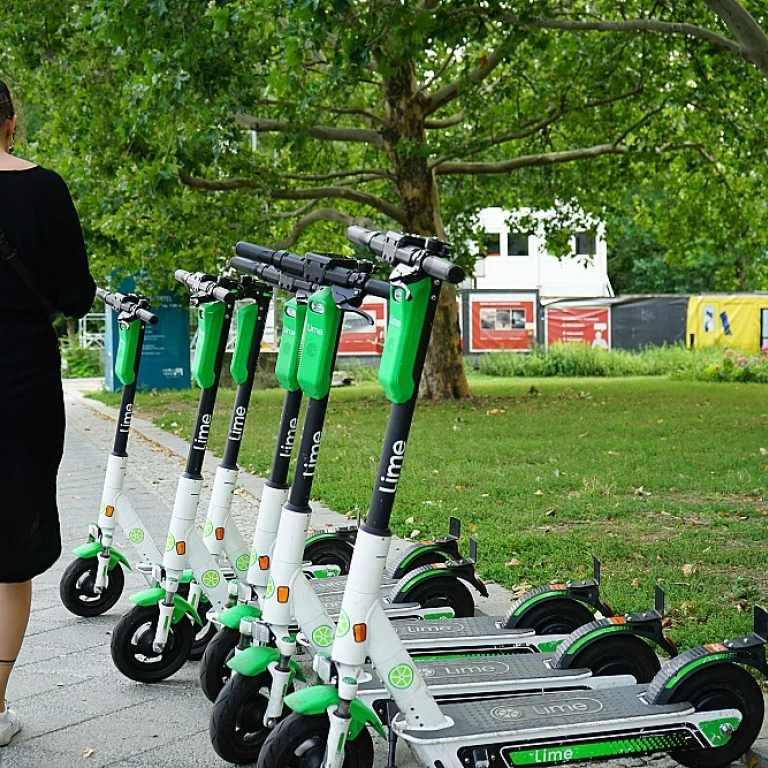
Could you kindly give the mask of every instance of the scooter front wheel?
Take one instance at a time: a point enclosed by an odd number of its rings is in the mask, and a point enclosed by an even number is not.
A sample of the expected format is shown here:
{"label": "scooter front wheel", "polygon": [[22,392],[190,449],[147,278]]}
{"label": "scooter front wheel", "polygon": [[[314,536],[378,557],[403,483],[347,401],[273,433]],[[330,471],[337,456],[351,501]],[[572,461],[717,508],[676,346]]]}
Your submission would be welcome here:
{"label": "scooter front wheel", "polygon": [[212,712],[209,729],[212,745],[217,754],[225,760],[238,764],[254,763],[258,758],[262,747],[271,731],[263,723],[268,703],[272,678],[271,674],[267,671],[253,677],[238,675],[232,676],[217,698]]}
{"label": "scooter front wheel", "polygon": [[[322,765],[327,746],[327,739],[330,726],[327,713],[311,716],[292,713],[274,729],[265,743],[256,768],[311,768]],[[374,758],[372,738],[367,728],[364,728],[354,741],[347,741],[344,748],[345,752],[343,768],[372,768]]]}
{"label": "scooter front wheel", "polygon": [[111,642],[111,653],[114,664],[120,672],[130,679],[146,683],[159,682],[175,674],[185,663],[189,655],[195,633],[194,627],[187,617],[170,626],[167,641],[162,652],[158,653],[152,648],[159,616],[158,606],[136,606],[118,621],[113,632]]}
{"label": "scooter front wheel", "polygon": [[125,578],[122,566],[118,564],[108,572],[105,586],[99,594],[93,590],[99,565],[97,556],[88,558],[78,558],[71,562],[62,575],[60,582],[60,596],[63,604],[73,614],[83,617],[93,617],[101,615],[113,607],[119,599],[124,589]]}
{"label": "scooter front wheel", "polygon": [[206,648],[202,658],[200,669],[200,686],[208,701],[215,702],[224,687],[231,677],[231,671],[226,663],[234,656],[236,647],[239,641],[240,635],[238,630],[223,626],[214,636]]}

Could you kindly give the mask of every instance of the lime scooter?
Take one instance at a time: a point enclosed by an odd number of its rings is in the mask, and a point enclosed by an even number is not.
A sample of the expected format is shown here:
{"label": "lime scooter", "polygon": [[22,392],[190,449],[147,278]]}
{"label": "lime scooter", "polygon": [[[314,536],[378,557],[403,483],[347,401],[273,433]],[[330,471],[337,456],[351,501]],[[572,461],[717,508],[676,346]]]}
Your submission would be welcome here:
{"label": "lime scooter", "polygon": [[[420,261],[421,268],[436,279],[409,284],[410,297],[401,291],[399,322],[388,330],[411,340],[399,348],[413,350],[413,358],[396,360],[385,350],[381,377],[393,405],[370,510],[359,534],[331,657],[315,657],[315,669],[328,685],[305,689],[285,697],[285,704],[295,711],[274,729],[264,744],[257,764],[259,768],[284,768],[304,764],[325,768],[372,768],[374,751],[366,723],[384,733],[376,715],[358,696],[366,680],[364,665],[368,657],[399,712],[391,721],[389,765],[393,767],[395,738],[405,739],[423,764],[443,768],[488,768],[492,766],[559,765],[576,761],[669,751],[681,764],[703,768],[723,768],[746,751],[758,735],[763,719],[763,698],[757,682],[738,665],[746,665],[768,674],[764,648],[768,634],[768,613],[756,609],[754,635],[688,650],[669,663],[646,685],[624,684],[590,690],[527,695],[500,693],[479,695],[457,689],[449,702],[438,703],[379,606],[377,577],[386,561],[393,494],[399,479],[441,279],[450,276],[450,265],[437,267],[433,257],[445,252],[434,239],[405,238],[397,233],[381,234],[354,228],[349,237],[388,259]],[[578,639],[568,651],[563,643],[551,663],[552,667],[577,649]],[[623,622],[609,619],[603,631],[620,635]]]}
{"label": "lime scooter", "polygon": [[[112,635],[111,650],[115,666],[128,677],[143,682],[157,682],[175,673],[186,661],[195,633],[194,624],[202,625],[200,612],[224,610],[230,602],[230,584],[237,575],[244,576],[249,566],[249,550],[229,516],[237,475],[236,460],[272,291],[269,287],[246,278],[236,281],[178,270],[175,277],[192,290],[192,304],[198,306],[200,330],[193,363],[193,373],[202,391],[185,470],[179,481],[164,554],[161,562],[152,566],[153,587],[130,597],[136,606],[118,622]],[[239,383],[224,456],[217,471],[203,536],[194,529],[202,481],[201,471],[211,425],[227,338],[237,298],[255,299],[255,303],[238,309],[240,330],[232,364],[233,377]],[[195,575],[189,586],[188,599],[180,594],[180,582],[188,570]],[[218,559],[223,555],[231,568],[222,571]],[[203,593],[207,601],[200,605]]]}
{"label": "lime scooter", "polygon": [[136,294],[111,293],[97,287],[96,295],[118,314],[118,347],[115,365],[115,374],[123,385],[112,451],[108,459],[98,521],[89,525],[88,542],[74,549],[75,559],[66,568],[60,580],[60,597],[66,608],[78,616],[93,617],[103,614],[114,606],[123,592],[125,580],[123,567],[131,568],[129,561],[115,545],[114,538],[118,526],[133,546],[140,562],[161,563],[161,552],[123,491],[128,461],[127,447],[136,393],[138,375],[146,325],[156,323],[159,317],[150,311],[150,302],[146,297]]}

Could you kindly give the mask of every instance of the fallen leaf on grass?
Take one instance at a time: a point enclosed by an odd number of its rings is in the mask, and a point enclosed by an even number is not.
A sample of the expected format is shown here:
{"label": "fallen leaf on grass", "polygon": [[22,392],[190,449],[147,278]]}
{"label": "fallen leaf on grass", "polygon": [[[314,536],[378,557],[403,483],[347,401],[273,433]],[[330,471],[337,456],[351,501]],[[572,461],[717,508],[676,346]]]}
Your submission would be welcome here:
{"label": "fallen leaf on grass", "polygon": [[638,587],[640,582],[640,579],[637,577],[632,580],[632,586],[634,587]]}
{"label": "fallen leaf on grass", "polygon": [[695,567],[691,564],[685,564],[682,568],[682,572],[685,577],[690,578],[696,571]]}
{"label": "fallen leaf on grass", "polygon": [[533,495],[541,496],[543,495],[543,491],[539,489],[533,493],[535,494]]}
{"label": "fallen leaf on grass", "polygon": [[487,415],[488,416],[489,416],[505,414],[507,412],[503,409],[490,409],[486,411]]}
{"label": "fallen leaf on grass", "polygon": [[516,558],[513,558],[505,564],[508,567],[518,567],[524,565],[521,561]]}
{"label": "fallen leaf on grass", "polygon": [[617,456],[620,454],[614,451],[610,450],[608,452],[607,450],[607,455],[613,456]]}
{"label": "fallen leaf on grass", "polygon": [[410,535],[409,538],[413,539],[417,537],[420,533],[420,530],[416,529],[418,530],[413,530]]}
{"label": "fallen leaf on grass", "polygon": [[514,597],[519,597],[525,594],[530,591],[534,587],[532,585],[525,582],[514,585],[511,590]]}
{"label": "fallen leaf on grass", "polygon": [[761,447],[759,450],[760,454],[763,455],[768,455],[768,449]]}
{"label": "fallen leaf on grass", "polygon": [[646,497],[644,496],[649,496],[652,494],[649,492],[645,491],[643,486],[640,486],[634,490],[634,495]]}

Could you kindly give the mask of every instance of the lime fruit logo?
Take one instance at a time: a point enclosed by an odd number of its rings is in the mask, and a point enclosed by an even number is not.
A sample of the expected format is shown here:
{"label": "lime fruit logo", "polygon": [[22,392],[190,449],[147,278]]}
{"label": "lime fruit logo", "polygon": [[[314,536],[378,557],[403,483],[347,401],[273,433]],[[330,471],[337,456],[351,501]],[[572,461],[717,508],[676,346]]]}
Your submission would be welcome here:
{"label": "lime fruit logo", "polygon": [[265,598],[270,599],[274,595],[275,591],[275,584],[271,576],[268,581]]}
{"label": "lime fruit logo", "polygon": [[332,644],[333,636],[333,632],[331,627],[327,625],[322,625],[315,629],[312,634],[312,640],[315,645],[322,648],[328,647]]}
{"label": "lime fruit logo", "polygon": [[349,633],[351,625],[349,618],[345,611],[341,610],[337,628],[337,636],[342,637]]}
{"label": "lime fruit logo", "polygon": [[128,536],[130,540],[134,543],[140,543],[144,541],[145,535],[142,529],[137,528],[131,530]]}
{"label": "lime fruit logo", "polygon": [[254,547],[251,552],[249,560],[249,566],[253,565],[256,563],[257,559],[257,553]]}
{"label": "lime fruit logo", "polygon": [[206,587],[211,588],[215,588],[220,582],[220,577],[219,573],[215,570],[211,569],[203,573],[201,580],[202,584]]}
{"label": "lime fruit logo", "polygon": [[166,545],[165,549],[166,551],[170,551],[174,549],[175,545],[175,539],[172,534],[169,533],[167,537]]}
{"label": "lime fruit logo", "polygon": [[213,532],[213,525],[211,521],[212,520],[207,519],[206,522],[204,529],[203,536],[206,537],[210,536]]}
{"label": "lime fruit logo", "polygon": [[407,664],[399,664],[391,670],[388,676],[389,683],[395,688],[400,689],[407,689],[412,685],[414,678],[414,673],[412,668]]}
{"label": "lime fruit logo", "polygon": [[237,558],[235,565],[237,570],[242,571],[246,571],[248,568],[250,563],[250,559],[249,555],[245,554]]}

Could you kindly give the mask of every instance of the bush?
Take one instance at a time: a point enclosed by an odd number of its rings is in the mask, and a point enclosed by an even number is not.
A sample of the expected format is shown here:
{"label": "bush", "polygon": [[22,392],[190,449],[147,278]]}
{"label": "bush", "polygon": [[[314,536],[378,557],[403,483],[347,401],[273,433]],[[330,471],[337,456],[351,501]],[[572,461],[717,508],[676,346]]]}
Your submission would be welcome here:
{"label": "bush", "polygon": [[650,347],[640,351],[594,349],[586,345],[555,343],[549,349],[537,348],[530,353],[503,352],[485,355],[476,364],[479,371],[487,375],[503,377],[521,376],[526,377],[611,377],[657,375],[667,375],[677,379],[768,383],[768,358],[767,354],[740,353],[730,350],[689,350],[681,345]]}
{"label": "bush", "polygon": [[97,349],[84,348],[66,343],[61,347],[62,373],[62,378],[89,378],[103,376],[104,368],[101,351]]}

